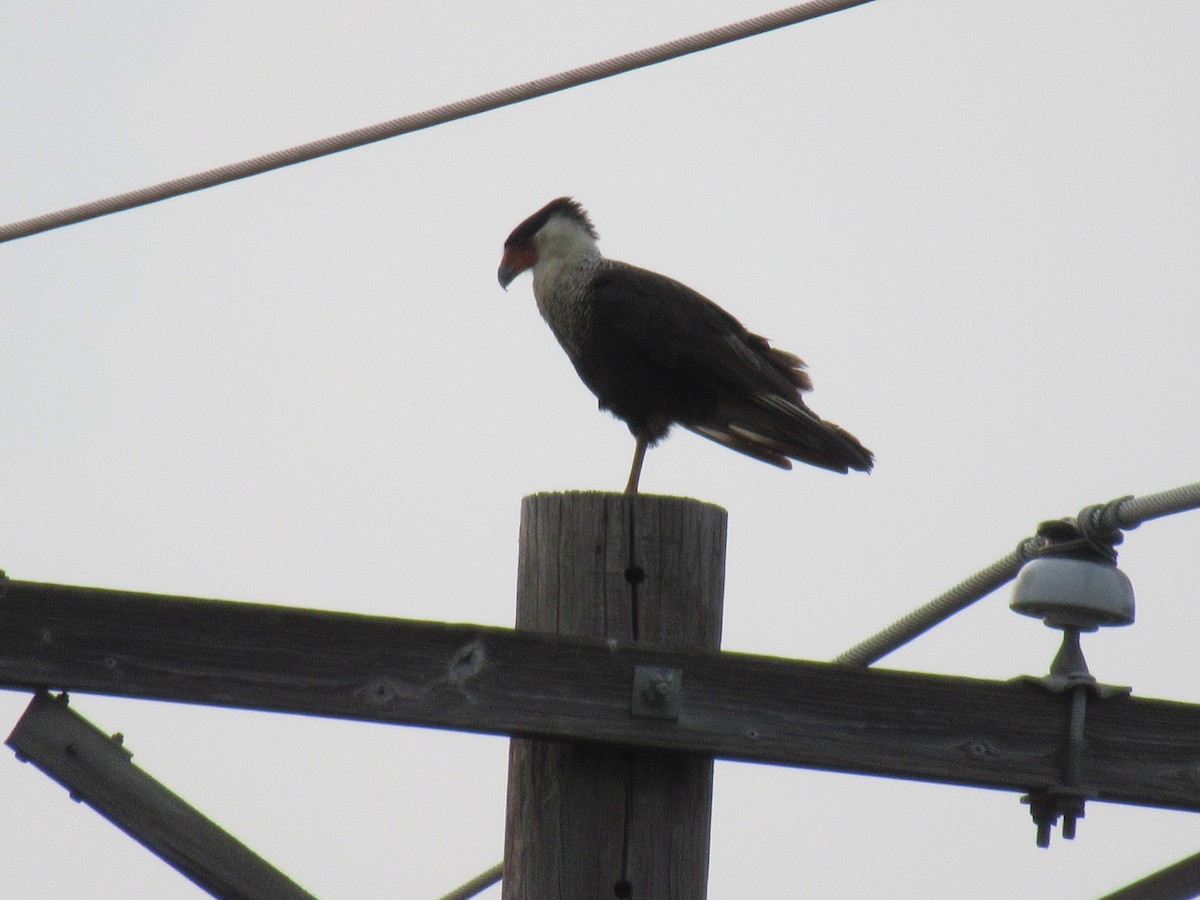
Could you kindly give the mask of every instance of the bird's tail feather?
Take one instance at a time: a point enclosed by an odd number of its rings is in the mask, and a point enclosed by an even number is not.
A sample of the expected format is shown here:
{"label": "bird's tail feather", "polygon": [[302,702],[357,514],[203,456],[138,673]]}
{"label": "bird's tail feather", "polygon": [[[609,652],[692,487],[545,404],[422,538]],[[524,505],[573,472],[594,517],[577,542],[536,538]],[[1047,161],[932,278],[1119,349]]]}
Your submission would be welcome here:
{"label": "bird's tail feather", "polygon": [[762,440],[759,436],[748,437],[740,435],[731,429],[726,430],[705,426],[684,426],[693,432],[753,458],[766,462],[784,469],[792,469],[792,464],[785,453],[775,452],[763,445]]}
{"label": "bird's tail feather", "polygon": [[759,403],[744,403],[723,411],[723,425],[684,426],[703,436],[750,456],[783,468],[791,468],[788,458],[844,474],[851,469],[869,472],[873,465],[873,455],[851,434],[835,424],[823,420],[805,406],[776,395],[758,397]]}

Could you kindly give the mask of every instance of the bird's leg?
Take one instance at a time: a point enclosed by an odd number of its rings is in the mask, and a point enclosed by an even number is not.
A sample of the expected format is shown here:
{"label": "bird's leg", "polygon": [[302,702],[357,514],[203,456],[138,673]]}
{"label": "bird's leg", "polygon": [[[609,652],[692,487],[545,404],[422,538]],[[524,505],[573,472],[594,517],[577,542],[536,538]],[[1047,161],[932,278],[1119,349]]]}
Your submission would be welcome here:
{"label": "bird's leg", "polygon": [[641,436],[637,436],[634,456],[631,470],[628,482],[624,492],[627,495],[635,495],[638,491],[638,484],[643,463],[648,444],[647,439]]}

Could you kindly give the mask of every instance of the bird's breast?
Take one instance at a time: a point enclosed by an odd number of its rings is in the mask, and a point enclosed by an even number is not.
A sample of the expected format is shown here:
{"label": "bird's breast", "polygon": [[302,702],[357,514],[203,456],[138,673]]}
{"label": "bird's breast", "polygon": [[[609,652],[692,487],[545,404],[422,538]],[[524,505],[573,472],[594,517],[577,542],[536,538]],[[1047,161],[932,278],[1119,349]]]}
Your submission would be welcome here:
{"label": "bird's breast", "polygon": [[576,357],[586,339],[593,307],[589,302],[588,288],[592,279],[592,267],[568,266],[544,266],[540,264],[534,271],[534,293],[539,311],[569,355]]}

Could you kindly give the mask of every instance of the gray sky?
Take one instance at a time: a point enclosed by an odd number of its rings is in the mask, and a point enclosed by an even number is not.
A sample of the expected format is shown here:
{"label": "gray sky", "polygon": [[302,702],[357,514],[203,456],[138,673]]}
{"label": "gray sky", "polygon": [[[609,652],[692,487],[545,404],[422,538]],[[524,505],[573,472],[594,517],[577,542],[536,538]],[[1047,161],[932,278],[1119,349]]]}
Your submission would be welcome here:
{"label": "gray sky", "polygon": [[[0,247],[0,565],[14,578],[498,625],[512,623],[519,498],[539,490],[621,489],[634,443],[622,424],[600,413],[537,315],[526,277],[502,293],[494,280],[503,238],[546,200],[569,192],[590,208],[606,253],[684,280],[811,365],[814,409],[856,433],[879,457],[871,477],[776,471],[682,432],[648,455],[641,488],[716,502],[730,511],[725,649],[826,660],[1010,550],[1043,519],[1073,514],[1088,503],[1197,481],[1198,279],[1200,8],[1193,0],[964,3],[959,0],[881,0],[859,9],[538,101]],[[89,16],[79,6],[9,2],[0,34],[0,220],[7,222],[398,116],[769,10],[751,1],[569,4],[534,1],[522,4],[110,4]],[[124,732],[137,762],[322,898],[436,897],[501,858],[507,742],[500,738],[78,696],[72,705],[102,728]],[[1017,795],[723,762],[716,770],[710,896],[1093,897],[1200,849],[1197,817],[1093,803],[1075,841],[1040,851]],[[192,898],[201,892],[41,775],[0,758],[0,893],[7,896]],[[1195,671],[1196,514],[1147,524],[1126,539],[1120,559],[1138,594],[1138,623],[1083,639],[1093,674],[1144,696],[1200,702]],[[889,667],[1002,679],[1047,671],[1058,635],[1009,611],[1003,590],[885,661]],[[0,692],[0,729],[7,733],[28,697]]]}

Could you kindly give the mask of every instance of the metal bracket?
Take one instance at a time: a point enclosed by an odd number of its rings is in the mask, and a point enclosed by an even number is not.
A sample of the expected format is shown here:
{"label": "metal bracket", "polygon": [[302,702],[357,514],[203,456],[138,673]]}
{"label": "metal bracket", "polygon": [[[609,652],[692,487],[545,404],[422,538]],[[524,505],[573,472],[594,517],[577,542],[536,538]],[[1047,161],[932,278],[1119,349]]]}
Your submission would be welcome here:
{"label": "metal bracket", "polygon": [[1053,675],[1039,676],[1023,675],[1011,679],[1009,683],[1018,683],[1038,686],[1052,693],[1059,694],[1065,693],[1078,686],[1083,686],[1099,700],[1132,695],[1132,687],[1126,686],[1102,684],[1092,679],[1063,675]]}
{"label": "metal bracket", "polygon": [[679,717],[682,697],[682,669],[644,666],[635,666],[631,703],[631,712],[632,716],[677,721]]}
{"label": "metal bracket", "polygon": [[1047,676],[1018,678],[1014,681],[1035,684],[1047,691],[1063,696],[1068,705],[1068,725],[1060,763],[1061,778],[1060,783],[1033,790],[1022,798],[1022,802],[1029,805],[1031,815],[1037,827],[1037,846],[1044,848],[1049,847],[1051,830],[1061,816],[1063,838],[1075,838],[1077,820],[1083,817],[1086,800],[1095,798],[1095,794],[1084,789],[1085,747],[1085,723],[1089,695],[1100,701],[1130,694],[1131,688],[1100,684],[1090,673],[1079,643],[1080,628],[1076,625],[1068,625],[1063,628],[1063,641]]}
{"label": "metal bracket", "polygon": [[1084,728],[1089,694],[1101,699],[1130,693],[1128,688],[1098,684],[1084,667],[1082,672],[1058,672],[1039,679],[1027,679],[1049,691],[1066,697],[1069,705],[1068,725],[1061,763],[1061,783],[1032,791],[1020,799],[1030,807],[1030,813],[1037,827],[1037,845],[1042,848],[1049,847],[1051,830],[1062,816],[1062,836],[1066,839],[1075,839],[1077,819],[1083,818],[1086,800],[1095,798],[1095,793],[1082,789],[1085,747]]}

